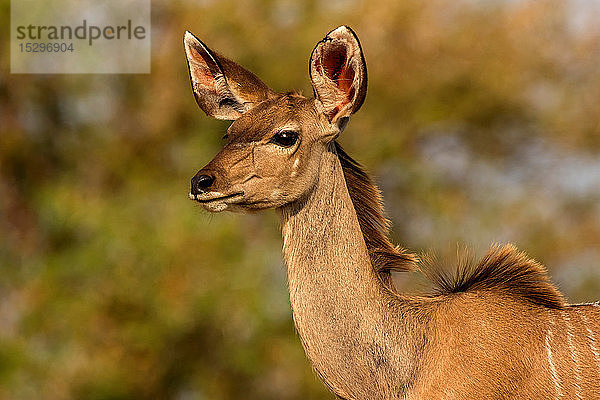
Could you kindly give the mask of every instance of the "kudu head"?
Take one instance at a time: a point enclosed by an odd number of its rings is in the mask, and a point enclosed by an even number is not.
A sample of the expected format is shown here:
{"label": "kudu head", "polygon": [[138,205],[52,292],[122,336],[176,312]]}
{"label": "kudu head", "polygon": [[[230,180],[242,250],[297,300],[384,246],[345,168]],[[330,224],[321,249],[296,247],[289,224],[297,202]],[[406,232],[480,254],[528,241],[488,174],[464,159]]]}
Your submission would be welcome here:
{"label": "kudu head", "polygon": [[188,31],[185,35],[184,42],[193,90],[197,103],[206,114],[218,119],[233,120],[225,136],[227,142],[220,152],[191,179],[190,198],[202,204],[205,209],[215,212],[226,210],[245,211],[279,207],[298,200],[310,193],[318,178],[320,161],[323,154],[330,149],[329,145],[345,127],[350,116],[360,108],[366,95],[367,79],[366,65],[358,39],[350,28],[342,26],[331,32],[317,44],[310,57],[310,75],[314,91],[314,98],[307,98],[295,93],[280,94],[273,91],[252,73],[210,49]]}

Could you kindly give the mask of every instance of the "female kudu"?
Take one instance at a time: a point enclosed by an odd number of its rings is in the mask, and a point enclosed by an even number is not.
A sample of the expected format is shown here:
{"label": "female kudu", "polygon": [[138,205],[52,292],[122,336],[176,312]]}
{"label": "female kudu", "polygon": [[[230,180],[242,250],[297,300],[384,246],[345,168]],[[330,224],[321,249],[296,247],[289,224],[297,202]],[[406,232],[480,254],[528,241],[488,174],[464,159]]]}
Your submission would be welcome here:
{"label": "female kudu", "polygon": [[225,210],[244,211],[276,208],[281,218],[293,318],[306,353],[321,378],[338,397],[345,399],[600,399],[600,305],[566,305],[559,291],[549,281],[544,268],[510,245],[493,247],[478,264],[459,266],[459,274],[452,279],[430,267],[423,271],[439,285],[440,293],[432,297],[398,294],[390,280],[390,271],[413,271],[420,264],[414,255],[390,243],[379,190],[358,164],[343,151],[336,140],[365,98],[368,74],[359,41],[351,29],[341,25],[317,44],[309,60],[314,99],[292,92],[283,94],[272,91],[251,72],[213,51],[188,32],[184,40],[194,95],[201,109],[210,116],[234,121],[227,131],[227,145],[192,179],[190,197],[212,213]]}

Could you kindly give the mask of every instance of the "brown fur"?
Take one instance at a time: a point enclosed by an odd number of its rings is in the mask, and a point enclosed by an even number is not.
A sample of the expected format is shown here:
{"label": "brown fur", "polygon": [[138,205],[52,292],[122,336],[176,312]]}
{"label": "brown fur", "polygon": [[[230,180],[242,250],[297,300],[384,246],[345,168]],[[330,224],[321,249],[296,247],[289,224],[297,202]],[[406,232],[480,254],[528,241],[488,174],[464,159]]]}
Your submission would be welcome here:
{"label": "brown fur", "polygon": [[431,257],[423,257],[422,271],[435,285],[440,295],[465,292],[472,292],[491,291],[527,301],[535,305],[556,309],[561,309],[566,305],[563,296],[553,284],[549,281],[546,269],[540,264],[530,258],[524,253],[519,251],[511,244],[492,246],[488,253],[475,265],[470,257],[465,257],[456,265],[456,273],[452,275]]}
{"label": "brown fur", "polygon": [[338,142],[335,142],[336,151],[343,169],[345,181],[360,224],[373,266],[374,270],[383,275],[389,275],[391,270],[400,271],[410,271],[416,268],[417,257],[398,246],[394,246],[388,238],[390,222],[384,215],[384,208],[381,193],[370,177],[357,162],[346,153]]}
{"label": "brown fur", "polygon": [[[447,268],[430,256],[423,257],[419,266],[424,275],[434,284],[438,295],[442,295],[472,291],[497,291],[544,307],[560,309],[566,305],[563,296],[549,280],[545,268],[512,245],[494,245],[476,265],[469,256],[457,261],[455,274],[449,274]],[[394,246],[389,239],[389,221],[384,215],[383,199],[380,191],[369,176],[360,165],[345,152],[339,143],[335,142],[336,151],[341,163],[349,193],[357,215],[374,270],[387,282],[390,271],[406,272],[416,269],[419,258],[398,246]]]}
{"label": "brown fur", "polygon": [[[356,35],[347,27],[339,27],[318,43],[311,59],[311,77],[317,98],[307,99],[298,94],[276,95],[252,74],[212,52],[189,33],[185,39],[192,84],[200,107],[212,117],[235,119],[229,130],[229,142],[192,181],[190,197],[210,211],[277,209],[281,218],[291,306],[297,331],[308,358],[323,381],[340,398],[349,400],[494,399],[600,399],[600,304],[567,306],[558,290],[550,283],[545,268],[511,246],[494,246],[480,262],[458,261],[455,275],[448,274],[439,264],[426,257],[421,269],[437,286],[439,292],[433,296],[410,296],[394,291],[390,276],[391,270],[408,271],[418,265],[418,258],[388,240],[389,223],[384,216],[381,193],[361,167],[335,142],[351,114],[358,110],[366,92],[366,67]],[[282,132],[293,133],[297,140],[282,142],[277,139]],[[193,185],[196,177],[211,178],[208,186]]]}

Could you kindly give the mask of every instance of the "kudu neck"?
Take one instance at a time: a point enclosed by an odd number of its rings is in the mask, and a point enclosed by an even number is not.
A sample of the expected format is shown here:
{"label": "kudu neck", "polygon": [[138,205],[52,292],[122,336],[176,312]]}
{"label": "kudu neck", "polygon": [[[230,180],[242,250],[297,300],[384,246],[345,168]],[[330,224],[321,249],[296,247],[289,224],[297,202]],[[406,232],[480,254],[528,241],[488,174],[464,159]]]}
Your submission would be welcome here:
{"label": "kudu neck", "polygon": [[409,388],[417,368],[417,355],[423,344],[421,338],[423,329],[419,329],[410,307],[383,286],[372,266],[356,213],[347,188],[339,158],[333,146],[322,157],[318,181],[314,189],[304,200],[280,210],[284,242],[283,250],[288,272],[290,298],[295,324],[307,354],[316,370],[332,389],[342,398],[363,399],[389,398],[390,388],[384,385],[392,377],[400,387]]}
{"label": "kudu neck", "polygon": [[284,255],[289,271],[289,278],[294,279],[303,277],[315,279],[314,272],[322,276],[324,271],[341,279],[353,278],[351,282],[339,281],[346,286],[359,286],[361,290],[369,289],[375,291],[379,286],[369,258],[368,251],[360,227],[344,178],[342,167],[333,146],[323,154],[319,169],[319,176],[315,187],[305,198],[281,209],[281,214],[284,243]]}

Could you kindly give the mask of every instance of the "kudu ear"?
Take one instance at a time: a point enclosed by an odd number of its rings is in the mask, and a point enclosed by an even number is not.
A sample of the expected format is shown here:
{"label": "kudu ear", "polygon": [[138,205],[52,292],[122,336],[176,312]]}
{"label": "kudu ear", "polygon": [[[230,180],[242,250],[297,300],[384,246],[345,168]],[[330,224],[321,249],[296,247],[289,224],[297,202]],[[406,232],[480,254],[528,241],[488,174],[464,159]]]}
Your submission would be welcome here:
{"label": "kudu ear", "polygon": [[197,102],[200,107],[207,115],[218,119],[233,120],[238,118],[256,104],[274,95],[274,92],[252,73],[230,60],[211,50],[202,42],[187,30],[184,37],[184,43],[193,91]]}
{"label": "kudu ear", "polygon": [[360,43],[355,33],[348,26],[341,26],[327,34],[325,38],[318,43],[312,53],[310,61],[310,74],[316,98],[322,104],[325,113],[331,123],[336,123],[342,130],[349,116],[357,111],[361,106],[366,96],[367,84],[367,69]]}

